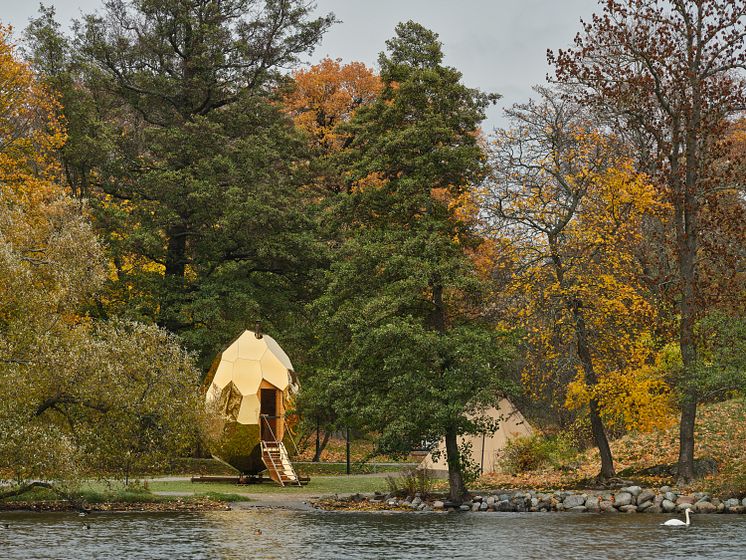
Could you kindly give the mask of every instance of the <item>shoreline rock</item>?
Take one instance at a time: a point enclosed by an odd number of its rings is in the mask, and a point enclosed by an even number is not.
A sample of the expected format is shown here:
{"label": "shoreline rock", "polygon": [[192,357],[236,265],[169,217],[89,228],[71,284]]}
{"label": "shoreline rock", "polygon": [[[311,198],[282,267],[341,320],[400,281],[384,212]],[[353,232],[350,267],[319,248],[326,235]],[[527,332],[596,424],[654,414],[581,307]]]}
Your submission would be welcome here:
{"label": "shoreline rock", "polygon": [[426,498],[420,495],[402,497],[391,494],[355,495],[349,498],[321,500],[311,504],[318,509],[331,510],[395,510],[449,512],[560,512],[605,514],[624,513],[680,514],[689,507],[694,514],[746,514],[746,498],[734,497],[717,498],[705,493],[682,494],[666,486],[658,488],[645,488],[632,485],[613,491],[569,491],[539,492],[531,490],[494,490],[473,496],[460,504],[455,504],[443,498],[437,497]]}

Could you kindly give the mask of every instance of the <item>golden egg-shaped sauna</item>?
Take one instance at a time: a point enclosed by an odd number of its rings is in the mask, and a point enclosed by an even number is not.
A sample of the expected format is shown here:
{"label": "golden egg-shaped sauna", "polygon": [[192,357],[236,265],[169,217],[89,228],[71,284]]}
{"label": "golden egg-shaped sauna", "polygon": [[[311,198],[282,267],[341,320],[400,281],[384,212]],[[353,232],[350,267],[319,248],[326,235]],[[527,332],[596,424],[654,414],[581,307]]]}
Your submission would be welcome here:
{"label": "golden egg-shaped sauna", "polygon": [[221,419],[222,428],[211,449],[213,457],[235,468],[243,475],[257,475],[266,470],[273,480],[281,485],[301,483],[290,461],[286,443],[290,443],[290,431],[286,421],[286,413],[298,387],[292,364],[288,356],[272,337],[261,333],[246,330],[215,358],[205,379],[207,407]]}

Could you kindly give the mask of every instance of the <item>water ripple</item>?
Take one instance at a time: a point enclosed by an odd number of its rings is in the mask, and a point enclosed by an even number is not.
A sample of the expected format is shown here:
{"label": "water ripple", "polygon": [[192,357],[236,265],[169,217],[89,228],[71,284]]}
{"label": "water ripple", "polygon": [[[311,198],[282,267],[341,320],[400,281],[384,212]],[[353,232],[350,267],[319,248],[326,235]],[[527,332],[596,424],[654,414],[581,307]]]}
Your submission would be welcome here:
{"label": "water ripple", "polygon": [[460,514],[344,513],[238,510],[197,514],[96,514],[83,519],[71,514],[2,514],[0,522],[9,524],[9,528],[0,530],[0,559],[51,559],[90,558],[119,560],[162,559],[299,559],[308,560],[338,558],[354,560],[387,558],[552,559],[601,558],[612,560],[643,556],[648,558],[735,560],[746,558],[746,516],[719,515],[695,516],[690,528],[669,528],[659,525],[665,517],[654,515],[532,514],[496,513]]}

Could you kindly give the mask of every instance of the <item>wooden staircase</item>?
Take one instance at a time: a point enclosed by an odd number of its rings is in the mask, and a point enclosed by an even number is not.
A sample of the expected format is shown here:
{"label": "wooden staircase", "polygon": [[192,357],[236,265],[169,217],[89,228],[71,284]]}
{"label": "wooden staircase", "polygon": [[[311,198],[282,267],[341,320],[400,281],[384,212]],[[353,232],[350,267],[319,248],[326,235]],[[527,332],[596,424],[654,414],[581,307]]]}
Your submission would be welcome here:
{"label": "wooden staircase", "polygon": [[263,434],[261,444],[262,458],[271,479],[282,486],[291,485],[302,486],[301,480],[294,469],[290,460],[289,455],[282,441],[277,441],[272,425],[269,421],[271,417],[267,415],[260,415],[266,426],[266,435],[270,436],[266,441]]}
{"label": "wooden staircase", "polygon": [[290,461],[288,453],[283,443],[278,441],[261,441],[262,458],[271,479],[282,486],[291,485],[302,486],[301,482]]}

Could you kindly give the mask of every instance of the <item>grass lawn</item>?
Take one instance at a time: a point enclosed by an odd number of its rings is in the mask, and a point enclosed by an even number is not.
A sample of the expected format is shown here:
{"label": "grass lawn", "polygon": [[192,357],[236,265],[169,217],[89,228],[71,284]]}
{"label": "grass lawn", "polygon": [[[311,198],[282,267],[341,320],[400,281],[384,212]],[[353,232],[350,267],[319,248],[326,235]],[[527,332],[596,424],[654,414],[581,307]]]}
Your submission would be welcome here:
{"label": "grass lawn", "polygon": [[368,493],[376,491],[386,492],[388,488],[386,477],[371,475],[340,476],[317,476],[312,478],[308,485],[301,488],[297,487],[280,487],[270,482],[252,485],[241,485],[217,483],[192,483],[188,481],[149,481],[148,488],[153,492],[194,492],[200,494],[211,492],[236,494],[235,493],[278,495],[286,495],[291,498],[293,494],[304,493],[323,494],[346,493]]}
{"label": "grass lawn", "polygon": [[[214,459],[203,458],[199,459],[191,458],[180,458],[174,460],[164,474],[176,476],[181,475],[185,476],[206,475],[237,475],[236,471],[223,463]],[[296,468],[301,474],[310,476],[319,475],[332,475],[345,474],[346,467],[344,454],[340,460],[325,457],[324,461],[315,463],[303,459],[303,455],[299,458],[293,457],[292,461]],[[351,468],[352,474],[365,474],[385,472],[398,473],[403,468],[417,464],[408,462],[400,462],[396,464],[382,464],[378,462],[356,462],[353,457]],[[161,473],[148,473],[152,476],[157,476]],[[377,458],[384,462],[382,458]]]}
{"label": "grass lawn", "polygon": [[[337,463],[317,462],[319,463],[293,461],[293,465],[300,474],[313,477],[314,475],[323,476],[346,475],[346,463]],[[356,475],[378,473],[390,473],[395,475],[400,473],[402,469],[411,466],[416,466],[416,463],[387,464],[365,463],[351,463],[351,474]]]}

